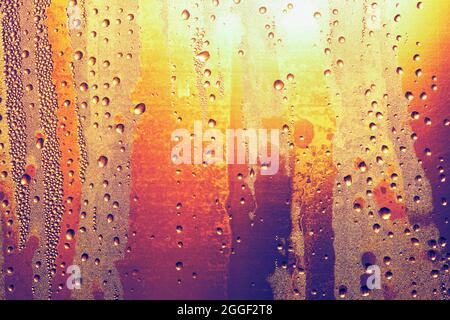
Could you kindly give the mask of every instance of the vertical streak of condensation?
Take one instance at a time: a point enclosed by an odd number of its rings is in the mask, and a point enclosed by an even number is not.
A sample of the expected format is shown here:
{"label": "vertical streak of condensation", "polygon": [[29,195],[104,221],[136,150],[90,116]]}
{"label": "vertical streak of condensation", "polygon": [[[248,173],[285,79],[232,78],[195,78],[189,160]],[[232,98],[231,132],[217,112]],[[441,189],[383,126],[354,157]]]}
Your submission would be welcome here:
{"label": "vertical streak of condensation", "polygon": [[[69,5],[67,9],[69,25],[69,32],[73,51],[79,51],[84,53],[85,59],[79,60],[73,60],[72,65],[74,84],[76,95],[76,110],[78,121],[78,141],[81,154],[80,165],[80,178],[82,183],[81,206],[81,217],[85,217],[86,213],[83,204],[87,205],[87,200],[83,200],[86,190],[85,185],[87,181],[86,173],[89,159],[86,138],[86,131],[85,127],[90,123],[90,115],[87,109],[90,101],[88,79],[88,66],[87,59],[89,59],[88,44],[88,15],[86,2],[81,0],[74,6]],[[81,272],[83,287],[87,286],[88,290],[83,288],[83,295],[78,297],[82,299],[92,299],[92,280],[95,276],[88,273],[87,267],[81,265],[81,254],[88,252],[88,249],[94,245],[81,240],[81,232],[77,238],[77,242],[73,264],[77,265],[81,268]],[[86,230],[81,219],[79,230]],[[80,15],[74,17],[74,13]],[[78,25],[74,22],[78,19]],[[91,232],[92,226],[88,232]]]}
{"label": "vertical streak of condensation", "polygon": [[[74,294],[77,299],[93,299],[93,291],[102,291],[105,299],[122,299],[123,290],[119,274],[115,264],[124,257],[126,240],[128,236],[128,217],[130,204],[131,158],[131,144],[136,115],[129,110],[132,104],[131,95],[139,74],[139,28],[136,17],[138,8],[136,0],[126,0],[105,6],[103,1],[94,1],[86,2],[83,9],[87,14],[81,25],[81,29],[71,32],[73,50],[82,52],[83,58],[74,62],[74,72],[77,85],[88,94],[79,94],[80,112],[84,136],[86,140],[88,162],[82,188],[82,219],[79,226],[86,232],[78,234],[74,263],[80,266],[83,280],[82,290],[77,290]],[[100,166],[98,160],[101,156],[109,159]],[[93,39],[87,40],[88,35]]]}
{"label": "vertical streak of condensation", "polygon": [[[28,184],[29,194],[29,201],[32,214],[30,218],[30,236],[37,236],[39,239],[39,249],[35,251],[33,259],[33,266],[37,265],[38,262],[45,261],[45,232],[44,227],[45,223],[42,198],[43,190],[42,181],[44,180],[42,167],[41,152],[36,146],[37,134],[42,135],[41,128],[39,121],[39,95],[38,83],[37,79],[39,75],[35,72],[36,50],[34,43],[37,35],[37,31],[32,16],[34,9],[33,4],[28,4],[19,8],[19,18],[21,34],[22,63],[21,70],[23,84],[25,88],[22,99],[22,103],[27,110],[26,119],[27,139],[26,143],[27,147],[27,166],[31,166],[34,168],[27,173],[31,178]],[[41,280],[33,282],[32,290],[36,298],[41,299],[46,299],[48,284],[46,277],[47,272],[45,268],[33,268],[35,272],[35,278]],[[44,296],[39,295],[43,292]]]}
{"label": "vertical streak of condensation", "polygon": [[[4,79],[3,74],[5,70],[4,67],[4,52],[3,39],[4,38],[0,37],[0,68],[1,72],[0,77],[0,116],[2,117],[0,123],[0,133],[2,136],[2,144],[4,136],[8,131],[7,126],[5,126],[3,116],[6,110],[4,100],[4,95],[6,91]],[[3,247],[3,212],[0,212],[0,270],[5,270],[4,262]],[[0,300],[5,300],[5,293],[4,272],[0,272]],[[3,150],[0,154],[1,157],[5,162],[8,158],[7,153],[4,149],[9,150],[9,144],[5,141]],[[0,12],[0,22],[3,21],[4,16],[3,12]],[[1,22],[0,23],[0,34],[2,34],[3,27]],[[0,2],[0,5],[3,5],[3,2]]]}
{"label": "vertical streak of condensation", "polygon": [[41,154],[44,194],[43,199],[44,203],[45,233],[45,251],[48,285],[48,294],[50,297],[50,283],[56,269],[55,263],[58,254],[57,249],[59,239],[60,227],[60,222],[64,211],[63,196],[63,178],[60,165],[61,158],[61,154],[57,132],[58,119],[56,114],[58,107],[57,99],[55,91],[55,86],[52,81],[53,64],[51,47],[48,38],[48,29],[44,22],[47,20],[46,11],[50,4],[50,0],[34,0],[34,6],[35,26],[37,33],[35,44],[36,54],[36,62],[37,83],[39,98],[39,105],[40,123],[45,139]]}
{"label": "vertical streak of condensation", "polygon": [[[333,229],[335,234],[334,245],[336,255],[335,268],[335,295],[352,299],[362,298],[360,278],[365,272],[361,260],[363,253],[375,250],[378,244],[368,243],[374,233],[367,233],[370,226],[367,209],[375,206],[373,200],[365,195],[367,177],[356,171],[354,163],[358,157],[368,165],[371,173],[378,171],[374,176],[382,174],[373,158],[377,156],[376,151],[369,154],[365,153],[364,146],[371,135],[365,114],[369,108],[369,102],[363,92],[371,86],[370,70],[371,66],[367,66],[363,29],[364,25],[364,16],[363,3],[342,0],[330,1],[331,9],[338,13],[332,16],[331,49],[333,61],[343,59],[345,68],[341,71],[338,66],[333,65],[333,74],[336,80],[337,92],[342,100],[341,105],[335,105],[337,118],[336,125],[336,133],[333,141],[334,145],[334,160],[339,170],[333,192]],[[366,207],[359,213],[353,209],[353,203],[358,197],[367,200]],[[382,298],[379,290],[372,293],[378,298]],[[372,223],[381,223],[376,215]],[[351,176],[351,185],[347,185],[345,179],[349,180]]]}
{"label": "vertical streak of condensation", "polygon": [[[331,22],[332,28],[330,37],[333,62],[333,74],[341,103],[335,105],[337,117],[337,128],[334,140],[334,160],[339,170],[334,191],[333,216],[334,244],[336,256],[335,269],[335,297],[351,299],[407,299],[414,292],[422,299],[433,298],[433,289],[437,287],[439,281],[431,278],[431,265],[426,262],[426,257],[420,246],[413,245],[417,240],[425,247],[429,234],[429,230],[412,235],[405,233],[405,229],[412,229],[407,215],[417,207],[407,207],[402,215],[402,201],[409,190],[409,181],[404,182],[401,170],[402,166],[407,166],[411,171],[420,172],[419,165],[412,149],[408,158],[399,159],[395,148],[399,148],[391,132],[392,128],[396,126],[395,116],[404,113],[405,103],[398,100],[399,105],[390,105],[388,97],[392,94],[389,90],[398,79],[386,78],[386,67],[393,63],[388,61],[391,57],[386,58],[386,51],[392,50],[385,39],[389,23],[368,22],[374,17],[380,19],[379,13],[369,13],[370,1],[359,2],[340,0],[330,1],[330,9],[336,12]],[[365,276],[367,264],[380,266],[382,290],[368,290]],[[386,197],[391,193],[389,205],[396,206],[391,216],[381,216],[378,211],[385,205],[373,195],[377,191]],[[407,122],[402,122],[397,130],[407,130]],[[359,170],[360,163],[365,163],[367,169],[363,171]],[[389,280],[384,276],[390,272],[395,276]],[[344,60],[341,67],[334,62],[340,59]],[[386,2],[377,4],[385,8]],[[354,210],[357,202],[359,210]],[[389,187],[396,184],[396,188]]]}
{"label": "vertical streak of condensation", "polygon": [[20,250],[24,248],[30,232],[30,219],[31,211],[28,200],[29,198],[29,191],[27,185],[20,183],[25,172],[27,146],[26,145],[27,138],[26,127],[26,113],[22,102],[23,92],[23,84],[21,76],[22,58],[21,56],[20,37],[19,9],[23,3],[20,0],[2,1],[2,12],[4,15],[2,22],[2,35],[4,47],[8,49],[4,52],[5,68],[5,80],[7,88],[6,101],[7,115],[7,119],[9,126],[10,151],[12,163],[12,178],[15,185],[14,197],[16,204],[15,211],[20,223],[20,228],[18,246]]}
{"label": "vertical streak of condensation", "polygon": [[[390,1],[382,0],[381,4],[380,21],[382,25],[386,25],[386,29],[384,33],[391,35],[388,39],[384,34],[378,34],[378,48],[379,52],[385,52],[389,55],[387,60],[384,56],[379,55],[385,62],[385,67],[382,75],[385,80],[386,91],[390,93],[387,98],[387,102],[391,107],[387,108],[388,116],[394,130],[389,131],[392,140],[395,146],[395,152],[401,164],[401,168],[404,185],[408,187],[408,191],[405,195],[406,206],[410,209],[408,213],[410,218],[415,219],[428,218],[433,209],[432,192],[430,183],[425,174],[424,170],[415,156],[414,141],[411,137],[413,133],[410,124],[408,109],[408,101],[405,97],[402,87],[401,79],[396,72],[397,66],[397,57],[395,51],[391,49],[395,41],[395,31],[393,22],[393,16],[389,16],[388,9],[389,5],[394,6],[388,2]],[[419,175],[423,179],[416,179]],[[391,45],[389,45],[389,39],[391,39]]]}
{"label": "vertical streak of condensation", "polygon": [[[245,31],[242,35],[242,46],[245,53],[242,59],[245,61],[243,83],[245,89],[243,93],[241,110],[242,114],[242,125],[246,128],[256,128],[273,129],[266,126],[285,121],[288,115],[283,105],[283,95],[273,93],[273,81],[281,77],[279,52],[276,46],[272,46],[266,39],[265,29],[254,28],[251,21],[243,14],[241,17],[242,27]],[[261,166],[257,164],[248,164],[249,174],[244,181],[248,185],[254,206],[250,218],[253,224],[277,224],[277,214],[269,214],[265,209],[265,203],[260,203],[265,199],[270,183],[274,189],[271,196],[275,198],[280,196],[280,186],[285,183],[271,177],[261,175]],[[273,254],[273,270],[262,267],[260,272],[267,272],[266,280],[272,290],[273,299],[284,300],[293,299],[294,285],[298,289],[302,290],[298,282],[298,278],[295,274],[291,280],[291,274],[287,269],[282,267],[283,261],[288,261],[288,252],[284,251]],[[276,177],[280,177],[286,182],[290,180],[288,166],[289,152],[287,139],[283,134],[279,140],[280,164],[280,172],[276,172]],[[289,234],[281,234],[280,228],[274,233],[263,227],[265,234],[260,236],[265,237],[273,236],[273,244],[268,241],[260,245],[275,245],[276,242],[284,243],[287,248],[289,241]],[[245,2],[240,4],[242,13],[257,12],[257,3]],[[258,53],[264,53],[268,60],[258,58],[254,60]],[[288,206],[286,206],[285,218],[289,219]],[[275,22],[272,22],[272,27],[276,28]],[[281,206],[275,210],[282,211]],[[255,97],[256,91],[259,97]]]}
{"label": "vertical streak of condensation", "polygon": [[[364,154],[363,140],[369,133],[363,116],[368,103],[363,93],[365,89],[370,87],[370,78],[367,68],[363,68],[365,62],[364,57],[365,43],[362,35],[363,25],[363,5],[341,1],[334,1],[334,6],[330,9],[336,9],[341,16],[333,18],[339,21],[332,30],[331,42],[331,48],[333,59],[344,59],[347,73],[334,66],[333,73],[336,77],[337,89],[342,99],[342,103],[337,106],[337,128],[334,140],[334,158],[339,170],[334,191],[333,218],[333,227],[335,234],[334,248],[336,253],[335,274],[335,283],[338,293],[352,299],[360,298],[360,277],[364,272],[361,261],[361,256],[364,251],[371,251],[370,245],[365,242],[368,237],[363,229],[369,227],[366,209],[358,215],[353,209],[353,203],[358,196],[364,199],[365,179],[353,169],[353,163],[358,156],[371,167],[373,160]],[[351,177],[351,187],[346,187],[345,178]],[[367,207],[375,205],[369,197]],[[340,46],[339,39],[345,39],[345,43],[341,40]],[[353,25],[354,31],[349,28]],[[362,76],[357,76],[360,71]],[[347,152],[352,149],[352,153]]]}
{"label": "vertical streak of condensation", "polygon": [[[75,102],[76,104],[75,109],[78,124],[77,129],[78,142],[81,156],[80,161],[80,178],[83,185],[86,181],[85,173],[88,166],[88,158],[86,141],[83,122],[87,123],[90,121],[89,114],[86,110],[89,99],[89,94],[87,90],[87,64],[86,59],[88,55],[87,50],[88,33],[86,5],[84,0],[80,0],[75,6],[70,4],[67,8],[69,34],[73,51],[78,50],[85,53],[85,59],[81,60],[73,60],[71,66],[73,74],[73,85],[76,93]],[[73,263],[81,267],[80,262],[80,258],[78,253],[79,249],[76,247]],[[81,268],[81,274],[84,286],[89,281],[87,273]],[[82,203],[80,214],[85,215]],[[92,298],[91,293],[87,292],[85,297]],[[85,187],[82,187],[82,192],[81,197],[83,197]],[[77,247],[81,241],[77,237]],[[79,230],[82,230],[81,221]]]}
{"label": "vertical streak of condensation", "polygon": [[[84,64],[80,61],[76,61],[74,60],[71,65],[72,75],[74,82],[73,86],[76,91],[78,92],[75,98],[75,111],[77,115],[77,141],[80,152],[79,166],[80,165],[79,175],[81,182],[85,181],[86,177],[85,175],[88,162],[88,157],[86,139],[84,135],[83,122],[86,118],[86,116],[82,110],[87,108],[86,103],[82,103],[88,95],[86,90],[76,90],[86,81],[87,75],[87,68],[79,68]],[[75,44],[85,52],[87,45],[87,36],[85,32],[86,28],[86,21],[85,0],[81,0],[73,2],[69,2],[66,9],[69,34],[71,38],[71,42],[74,47]]]}
{"label": "vertical streak of condensation", "polygon": [[[389,132],[396,155],[400,163],[399,168],[403,180],[405,204],[408,209],[407,214],[410,223],[420,225],[420,235],[415,235],[422,244],[421,257],[427,257],[427,249],[426,244],[433,241],[437,242],[440,237],[439,231],[434,224],[430,222],[433,209],[433,199],[431,183],[427,177],[420,161],[416,155],[413,138],[413,132],[409,118],[408,107],[408,102],[403,91],[401,79],[397,73],[398,63],[396,51],[391,49],[394,45],[396,32],[394,22],[395,13],[390,14],[390,5],[394,10],[394,4],[387,0],[381,0],[380,23],[386,27],[384,34],[378,34],[376,46],[377,54],[373,57],[380,57],[385,66],[379,77],[385,80],[384,84],[387,94],[387,118],[392,128]],[[429,281],[432,269],[445,269],[437,263],[433,265],[426,259],[417,259],[416,272],[414,279],[417,283],[423,283],[421,291],[428,290],[419,298],[428,299],[445,298],[445,293],[437,289],[438,294],[433,297],[433,290],[441,287],[445,282],[445,275],[436,276],[433,281]],[[401,298],[409,299],[412,295],[405,295]],[[408,270],[404,275],[406,279],[409,274]],[[388,58],[385,60],[385,52],[388,52]]]}
{"label": "vertical streak of condensation", "polygon": [[[196,32],[194,36],[197,40],[194,48],[197,54],[205,49],[212,53],[212,60],[202,62],[193,56],[195,75],[190,81],[196,84],[198,98],[196,97],[194,102],[198,109],[185,120],[201,119],[206,126],[209,118],[213,117],[216,122],[215,129],[223,130],[230,127],[231,90],[225,94],[225,87],[231,86],[232,76],[228,67],[231,63],[236,44],[233,40],[240,39],[236,34],[220,41],[209,43],[210,39],[216,39],[218,31],[214,23],[209,23],[210,18],[215,10],[206,4],[199,7],[198,20],[189,27]],[[209,220],[206,224],[219,226],[222,231],[220,239],[221,250],[213,249],[210,245],[214,243],[216,239],[200,242],[196,251],[186,252],[195,263],[199,273],[207,274],[201,285],[207,288],[208,284],[216,283],[217,291],[213,296],[218,297],[227,297],[230,253],[227,249],[223,250],[231,241],[231,229],[229,216],[225,214],[226,211],[218,210],[211,216],[212,210],[209,205],[208,196],[214,196],[216,203],[225,206],[225,202],[229,195],[230,186],[228,177],[229,173],[229,166],[223,165],[216,169],[204,171],[201,179],[214,182],[206,187],[210,191],[206,198],[199,198],[194,210],[200,211]],[[183,56],[178,42],[179,38],[173,35],[181,30],[178,21],[179,14],[185,8],[185,4],[171,0],[163,10],[168,15],[167,32],[168,58],[177,66],[176,72],[182,77],[184,72],[182,68],[186,68],[182,63]],[[217,81],[219,97],[212,104],[207,97],[212,90],[205,85],[205,70],[214,70],[219,80]],[[205,267],[204,258],[196,259],[197,253],[203,251],[205,255],[216,254],[212,250],[216,250],[223,256],[217,259],[213,255],[214,266]],[[177,110],[181,93],[179,84],[174,82],[178,95],[176,99],[170,98]],[[208,229],[203,226],[197,231],[203,234],[208,234]],[[201,288],[197,293],[197,297],[206,296]],[[201,191],[202,187],[197,185],[193,192]]]}
{"label": "vertical streak of condensation", "polygon": [[296,174],[294,170],[294,176],[292,184],[291,206],[290,211],[292,228],[290,236],[290,242],[293,250],[292,255],[296,265],[298,267],[293,270],[293,282],[298,292],[300,299],[305,299],[306,295],[306,276],[304,272],[303,274],[298,270],[305,265],[305,248],[304,229],[304,225],[302,222],[302,214],[303,216],[301,198],[304,194],[301,193],[296,186],[296,182],[295,178]]}
{"label": "vertical streak of condensation", "polygon": [[197,60],[196,55],[203,51],[204,43],[205,30],[202,28],[197,28],[195,35],[195,37],[194,54],[193,58],[196,74],[197,74],[196,79],[196,84],[198,92],[201,112],[201,119],[203,123],[208,121],[207,113],[208,115],[208,105],[206,95],[206,89],[203,83],[202,78],[202,72],[201,72],[205,65],[206,61]]}
{"label": "vertical streak of condensation", "polygon": [[[87,26],[86,9],[85,0],[80,0],[74,5],[77,10],[70,12],[68,10],[68,15],[69,33],[72,39],[79,38],[74,43],[78,43],[80,48],[85,49],[87,48]],[[86,105],[79,102],[88,94],[80,92],[76,96],[77,131],[78,140],[78,144],[80,151],[80,179],[83,183],[86,179],[86,171],[88,164],[88,155],[86,138],[84,134],[83,121],[85,116],[80,108],[86,109]],[[80,74],[80,70],[77,69],[74,61],[72,69],[75,89],[81,85],[83,81],[79,81],[75,74]],[[87,69],[83,69],[81,79],[85,79],[87,76]],[[80,13],[80,17],[75,15]],[[81,30],[81,34],[77,33]],[[81,97],[77,96],[81,93]]]}
{"label": "vertical streak of condensation", "polygon": [[[321,18],[316,20],[314,27],[305,23],[297,34],[301,35],[307,31],[310,35],[299,40],[293,40],[294,33],[289,29],[288,35],[291,41],[283,41],[291,45],[291,50],[298,50],[303,47],[299,53],[289,55],[289,71],[297,76],[295,81],[291,81],[288,85],[294,87],[290,90],[294,93],[288,103],[292,105],[292,120],[289,124],[289,131],[292,136],[292,147],[293,158],[291,162],[292,170],[291,211],[291,233],[290,238],[292,250],[290,255],[296,267],[292,272],[292,276],[297,292],[295,299],[307,299],[313,296],[312,292],[322,292],[323,299],[330,299],[325,290],[328,281],[322,281],[325,277],[319,278],[320,274],[327,274],[327,264],[332,264],[333,254],[327,251],[327,241],[322,243],[320,235],[309,236],[309,232],[319,226],[322,234],[326,234],[329,240],[333,235],[327,227],[326,212],[322,209],[331,202],[326,182],[335,174],[331,157],[328,152],[332,151],[331,141],[320,136],[320,131],[332,132],[335,117],[334,113],[328,106],[334,99],[334,94],[324,99],[317,98],[313,100],[304,97],[324,97],[328,94],[327,83],[327,78],[323,76],[323,71],[327,68],[322,46],[317,44],[325,43],[328,25],[326,21],[328,4],[326,0],[315,0],[312,8],[306,13],[314,19],[314,12],[321,12]],[[300,119],[311,121],[312,129],[312,140],[303,146],[300,139],[304,134],[297,131],[305,129]],[[321,262],[322,271],[317,270],[317,264],[312,253],[317,257],[326,255],[327,259]]]}
{"label": "vertical streak of condensation", "polygon": [[[81,155],[80,160],[80,179],[83,183],[87,177],[85,175],[88,164],[88,154],[87,150],[86,137],[84,136],[83,121],[85,121],[87,116],[85,110],[87,107],[85,100],[88,96],[88,92],[85,90],[78,90],[87,80],[87,66],[84,61],[79,61],[73,61],[72,66],[72,76],[74,80],[74,87],[77,93],[75,111],[77,115],[77,140]],[[72,45],[74,47],[76,46],[84,52],[87,47],[87,24],[85,5],[85,0],[80,0],[74,5],[70,3],[67,9],[68,27]]]}

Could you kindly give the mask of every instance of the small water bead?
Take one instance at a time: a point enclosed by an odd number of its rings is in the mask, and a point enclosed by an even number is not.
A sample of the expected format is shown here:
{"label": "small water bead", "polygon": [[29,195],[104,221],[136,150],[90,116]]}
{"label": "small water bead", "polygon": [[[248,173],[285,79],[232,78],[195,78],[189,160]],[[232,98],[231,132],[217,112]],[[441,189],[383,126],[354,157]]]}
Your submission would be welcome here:
{"label": "small water bead", "polygon": [[133,112],[134,110],[134,114],[139,115],[143,114],[146,110],[146,105],[144,103],[140,103],[135,106]]}
{"label": "small water bead", "polygon": [[110,103],[110,99],[108,97],[104,97],[102,100],[102,105],[104,106],[108,106]]}
{"label": "small water bead", "polygon": [[114,77],[113,80],[113,85],[115,86],[119,85],[121,81],[120,78],[116,77]]}
{"label": "small water bead", "polygon": [[214,119],[210,119],[208,122],[208,126],[211,128],[215,127],[217,123],[216,122]]}
{"label": "small water bead", "polygon": [[412,101],[414,98],[414,96],[412,92],[406,92],[405,97],[410,101]]}
{"label": "small water bead", "polygon": [[80,51],[76,51],[74,54],[74,59],[77,60],[81,60],[83,57],[83,53]]}
{"label": "small water bead", "polygon": [[281,91],[284,87],[284,82],[281,80],[276,80],[273,85],[274,89],[278,91]]}
{"label": "small water bead", "polygon": [[21,179],[20,181],[21,185],[26,186],[28,186],[29,185],[31,181],[31,177],[27,174],[24,174]]}
{"label": "small water bead", "polygon": [[116,132],[120,134],[122,134],[124,132],[125,126],[122,124],[117,124],[116,127]]}
{"label": "small water bead", "polygon": [[366,163],[363,161],[359,163],[358,166],[358,167],[361,172],[366,172],[368,169]]}
{"label": "small water bead", "polygon": [[190,17],[190,13],[189,11],[185,9],[185,10],[182,11],[181,15],[184,20],[188,20]]}
{"label": "small water bead", "polygon": [[88,90],[89,88],[87,83],[83,82],[84,83],[81,83],[79,88],[80,90],[80,91],[84,92]]}
{"label": "small water bead", "polygon": [[107,218],[107,222],[110,223],[112,223],[114,220],[114,216],[112,214],[108,214]]}
{"label": "small water bead", "polygon": [[107,157],[102,155],[102,156],[99,157],[97,161],[98,162],[98,166],[101,168],[102,168],[106,167],[108,163],[108,159]]}
{"label": "small water bead", "polygon": [[352,176],[350,175],[346,176],[345,175],[344,180],[345,184],[349,187],[352,185],[353,181]]}
{"label": "small water bead", "polygon": [[204,51],[200,52],[200,53],[196,55],[196,60],[198,60],[200,62],[204,63],[208,61],[210,57],[210,53],[207,51]]}
{"label": "small water bead", "polygon": [[347,290],[348,290],[346,286],[343,285],[339,287],[339,297],[343,299],[345,298],[347,294]]}
{"label": "small water bead", "polygon": [[36,141],[36,148],[38,149],[42,149],[44,145],[44,139],[42,138],[38,138]]}
{"label": "small water bead", "polygon": [[382,207],[379,211],[379,213],[380,217],[384,220],[389,220],[391,216],[391,211],[390,209],[386,207]]}
{"label": "small water bead", "polygon": [[70,241],[73,240],[73,239],[75,235],[75,231],[72,229],[68,229],[66,233],[66,240]]}

